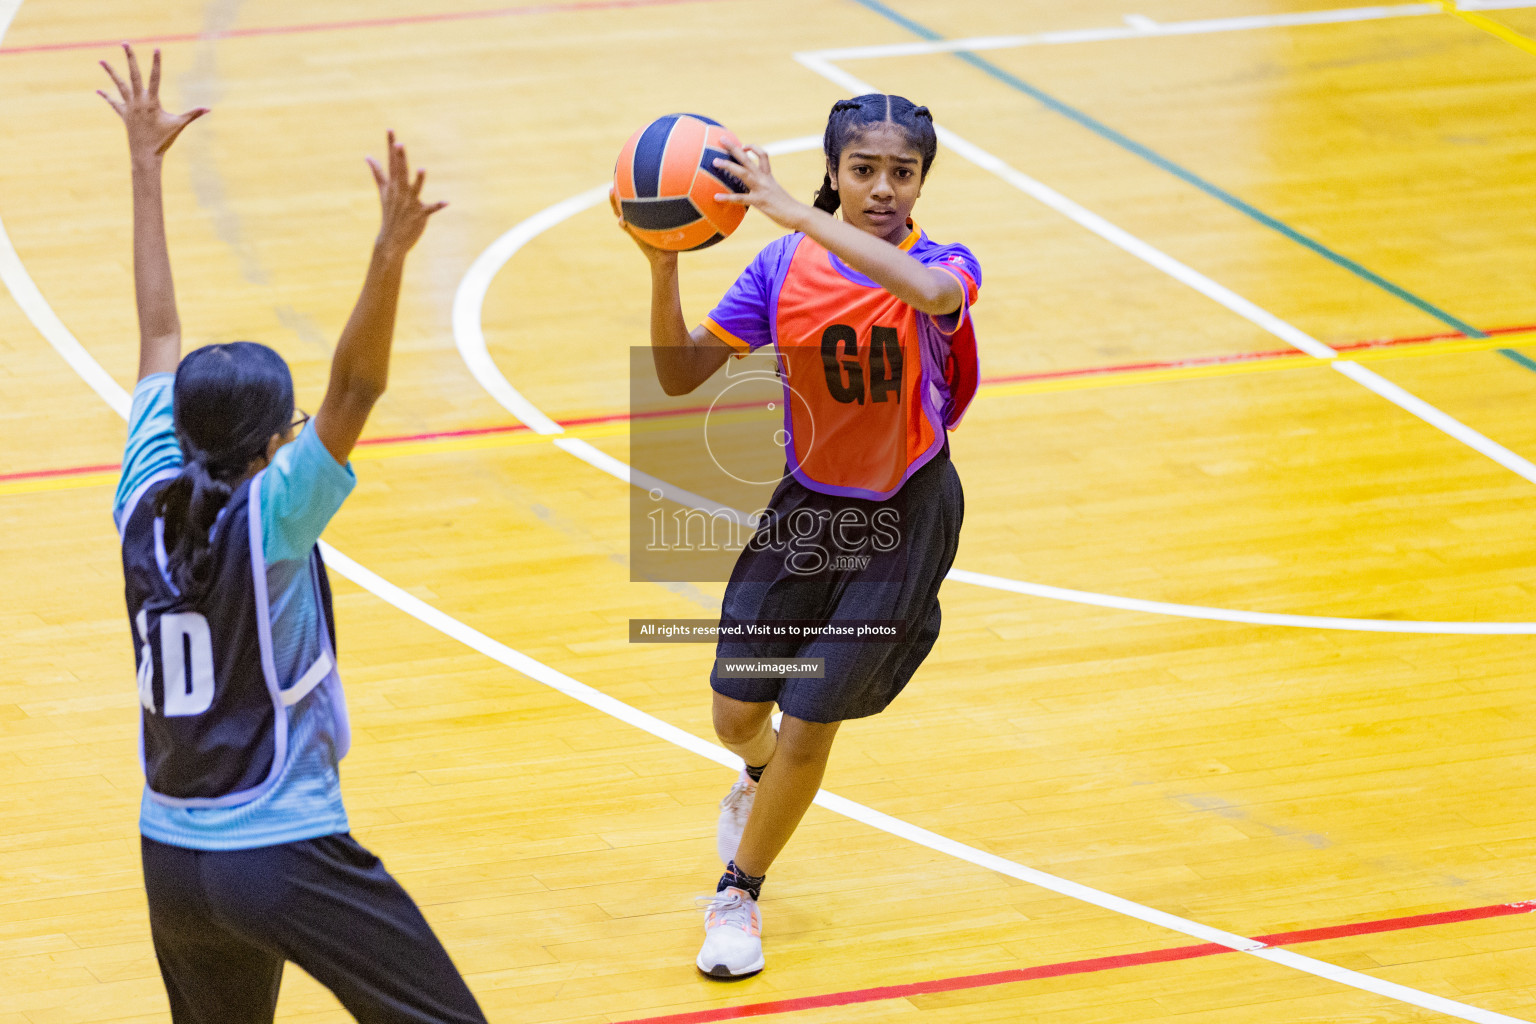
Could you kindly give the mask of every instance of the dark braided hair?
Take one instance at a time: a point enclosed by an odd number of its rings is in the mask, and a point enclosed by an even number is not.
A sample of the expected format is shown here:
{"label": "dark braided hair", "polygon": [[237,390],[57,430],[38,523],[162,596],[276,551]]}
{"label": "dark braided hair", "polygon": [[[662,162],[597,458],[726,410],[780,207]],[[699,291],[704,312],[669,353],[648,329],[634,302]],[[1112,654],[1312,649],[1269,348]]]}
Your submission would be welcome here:
{"label": "dark braided hair", "polygon": [[932,116],[927,107],[915,105],[903,96],[874,93],[836,102],[831,109],[824,135],[824,150],[828,166],[823,182],[813,201],[816,208],[832,213],[840,207],[840,197],[832,182],[832,174],[838,166],[841,154],[847,144],[879,124],[891,124],[900,130],[908,144],[921,155],[921,178],[925,178],[936,156],[937,142]]}
{"label": "dark braided hair", "polygon": [[287,431],[294,413],[293,383],[288,366],[274,350],[251,341],[206,346],[189,353],[178,366],[173,390],[173,412],[176,435],[184,460],[181,472],[159,495],[157,512],[164,519],[168,561],[172,579],[183,599],[195,602],[204,596],[214,573],[209,539],[214,523],[253,461],[265,455],[270,439]]}

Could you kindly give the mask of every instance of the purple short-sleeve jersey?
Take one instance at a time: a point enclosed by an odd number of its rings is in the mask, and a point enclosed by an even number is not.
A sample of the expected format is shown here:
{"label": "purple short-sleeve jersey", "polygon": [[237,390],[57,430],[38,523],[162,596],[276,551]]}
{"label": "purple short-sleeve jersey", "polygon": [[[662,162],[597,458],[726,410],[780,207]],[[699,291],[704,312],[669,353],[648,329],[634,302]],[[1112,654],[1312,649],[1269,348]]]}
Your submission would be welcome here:
{"label": "purple short-sleeve jersey", "polygon": [[776,330],[776,297],[789,270],[794,252],[803,234],[794,233],[774,240],[760,252],[736,280],[704,322],[707,329],[738,352],[744,354],[774,341]]}

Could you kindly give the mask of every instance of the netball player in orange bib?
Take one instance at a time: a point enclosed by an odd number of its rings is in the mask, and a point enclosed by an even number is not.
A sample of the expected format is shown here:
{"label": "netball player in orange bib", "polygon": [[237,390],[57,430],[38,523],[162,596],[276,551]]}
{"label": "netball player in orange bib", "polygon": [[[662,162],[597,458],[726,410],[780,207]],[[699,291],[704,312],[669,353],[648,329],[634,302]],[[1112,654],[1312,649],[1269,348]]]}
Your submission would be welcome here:
{"label": "netball player in orange bib", "polygon": [[[793,620],[852,627],[891,622],[901,630],[892,639],[849,641],[835,634],[788,640],[720,639],[718,658],[820,658],[823,677],[738,678],[716,666],[711,679],[716,734],[747,766],[722,805],[717,837],[725,872],[706,911],[706,939],[695,963],[707,975],[731,979],[763,969],[759,897],[768,869],[795,830],[819,788],[840,722],[879,713],[898,695],[937,639],[941,620],[937,591],[953,560],[963,515],[963,493],[948,453],[947,430],[955,427],[975,391],[978,367],[969,313],[981,280],[980,267],[968,248],[932,242],[910,217],[938,148],[930,113],[902,97],[874,93],[834,104],[825,132],[826,176],[812,206],[794,200],[774,178],[766,151],[727,143],[731,159],[715,163],[746,187],[716,198],[756,208],[790,232],[761,251],[702,325],[689,330],[681,312],[676,255],[639,243],[652,268],[651,340],[659,381],[670,395],[693,391],[732,356],[773,344],[785,390],[786,473],[769,502],[767,515],[735,565],[723,602],[722,626]],[[779,732],[771,724],[775,702],[784,712]]]}

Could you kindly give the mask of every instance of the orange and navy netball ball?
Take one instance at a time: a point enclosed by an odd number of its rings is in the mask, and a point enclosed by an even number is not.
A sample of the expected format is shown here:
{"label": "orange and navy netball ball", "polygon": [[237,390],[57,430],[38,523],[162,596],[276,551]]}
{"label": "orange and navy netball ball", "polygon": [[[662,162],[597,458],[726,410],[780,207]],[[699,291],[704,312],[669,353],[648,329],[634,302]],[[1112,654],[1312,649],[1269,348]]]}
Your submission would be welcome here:
{"label": "orange and navy netball ball", "polygon": [[721,140],[737,141],[719,122],[697,114],[672,114],[660,117],[631,136],[622,149],[616,165],[612,194],[626,224],[638,238],[657,248],[676,251],[700,250],[720,241],[734,231],[745,215],[746,207],[715,201],[716,193],[748,191],[738,179],[713,167],[717,158],[731,159]]}

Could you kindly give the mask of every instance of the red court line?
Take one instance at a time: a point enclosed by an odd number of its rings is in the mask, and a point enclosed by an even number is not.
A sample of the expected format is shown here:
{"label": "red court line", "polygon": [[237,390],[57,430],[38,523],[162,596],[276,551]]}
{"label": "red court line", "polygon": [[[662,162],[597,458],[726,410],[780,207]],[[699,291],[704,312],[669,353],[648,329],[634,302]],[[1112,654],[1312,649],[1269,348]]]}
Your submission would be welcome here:
{"label": "red court line", "polygon": [[[979,382],[984,386],[1027,381],[1109,375],[1141,371],[1300,357],[1309,358],[1295,349],[1285,349],[1164,361],[1118,364],[1095,367],[985,377]],[[517,423],[475,428],[365,438],[358,442],[359,446],[385,445],[526,432],[531,429],[525,424]],[[580,417],[557,421],[565,428],[616,422],[701,414],[711,410],[734,410],[752,407],[755,403],[745,402],[632,413],[626,412]],[[1337,352],[1344,352],[1412,345],[1467,337],[1455,331],[1441,334],[1367,340],[1333,346]],[[72,476],[120,469],[117,464],[0,474],[0,483],[21,480]],[[1536,324],[1489,329],[1486,333],[1492,336],[1536,331]],[[709,0],[662,0],[666,2],[713,2]],[[653,0],[628,0],[632,2],[657,2]]]}
{"label": "red court line", "polygon": [[[1150,370],[1173,369],[1196,366],[1216,365],[1290,358],[1311,358],[1297,349],[1282,349],[1131,364],[1116,364],[1107,366],[1020,374],[983,378],[982,385],[1038,380],[1071,378]],[[1427,343],[1469,337],[1459,332],[1447,332],[1428,335],[1366,340],[1330,346],[1339,353]],[[1490,336],[1528,332],[1536,329],[1536,325],[1494,328],[1484,332]]]}
{"label": "red court line", "polygon": [[[832,993],[629,1020],[617,1024],[700,1024],[821,1008],[893,1000],[913,996],[990,987],[1030,980],[1099,972],[1126,967],[1198,958],[1237,951],[1213,942],[1065,962],[1029,968]],[[1518,902],[1258,936],[1257,940],[1269,947],[1531,913],[1536,910],[1536,901]]]}
{"label": "red court line", "polygon": [[139,45],[315,33],[488,19],[552,13],[576,13],[591,11],[669,6],[692,3],[717,3],[725,0],[579,0],[571,3],[546,3],[523,6],[329,22],[247,28],[201,33],[179,33],[126,39],[118,38],[54,43],[0,48],[0,55],[94,49],[117,46],[123,42]]}
{"label": "red court line", "polygon": [[121,468],[119,463],[91,466],[83,466],[5,474],[0,474],[0,483],[11,481],[27,479],[41,479],[82,475],[101,472],[116,471]]}

